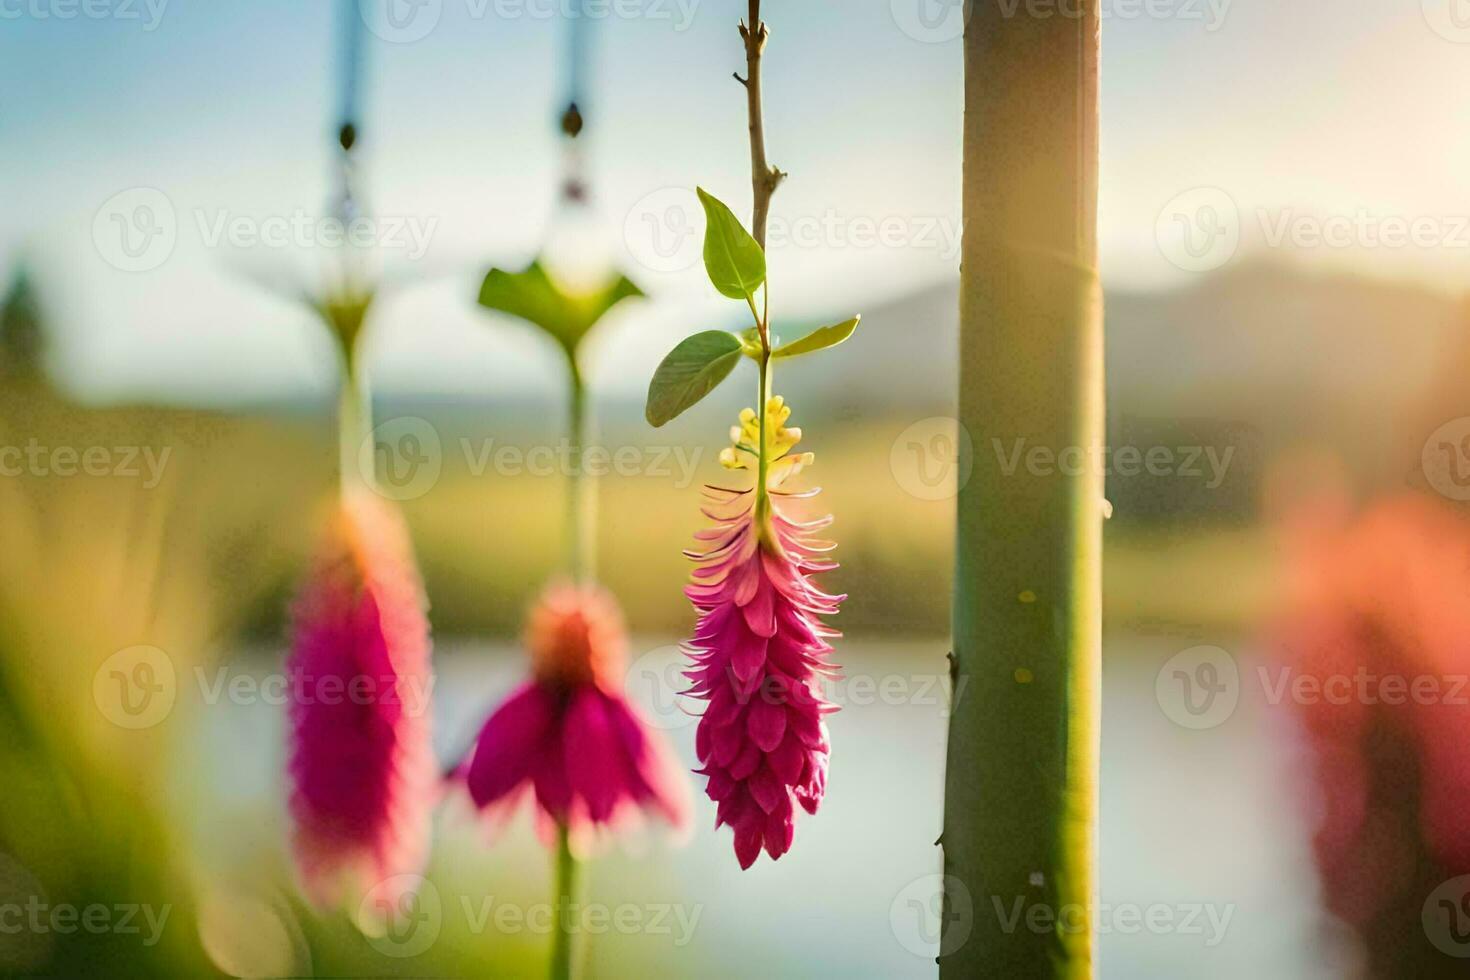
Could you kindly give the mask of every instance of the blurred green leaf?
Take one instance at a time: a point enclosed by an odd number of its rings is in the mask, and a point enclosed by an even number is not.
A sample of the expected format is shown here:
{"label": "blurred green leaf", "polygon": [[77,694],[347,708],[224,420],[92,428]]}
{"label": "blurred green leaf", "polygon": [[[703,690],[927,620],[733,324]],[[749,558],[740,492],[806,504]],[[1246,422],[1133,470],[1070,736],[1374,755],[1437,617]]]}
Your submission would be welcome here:
{"label": "blurred green leaf", "polygon": [[801,339],[777,348],[772,352],[772,356],[781,358],[803,355],[838,345],[852,336],[860,322],[860,316],[835,325],[821,327]]}
{"label": "blurred green leaf", "polygon": [[659,366],[650,384],[645,413],[648,422],[655,427],[660,427],[700,401],[728,376],[742,357],[743,345],[738,337],[723,331],[705,331],[686,338],[667,355]]}
{"label": "blurred green leaf", "polygon": [[604,287],[585,293],[571,294],[560,289],[537,259],[523,272],[513,273],[493,268],[486,276],[480,291],[479,302],[483,307],[523,319],[543,329],[569,350],[574,350],[595,324],[614,306],[625,299],[643,297],[643,291],[625,276],[615,275]]}
{"label": "blurred green leaf", "polygon": [[710,280],[721,294],[734,299],[750,298],[765,280],[766,272],[765,256],[760,246],[740,223],[727,206],[699,187],[697,192],[705,211],[707,220],[703,257]]}

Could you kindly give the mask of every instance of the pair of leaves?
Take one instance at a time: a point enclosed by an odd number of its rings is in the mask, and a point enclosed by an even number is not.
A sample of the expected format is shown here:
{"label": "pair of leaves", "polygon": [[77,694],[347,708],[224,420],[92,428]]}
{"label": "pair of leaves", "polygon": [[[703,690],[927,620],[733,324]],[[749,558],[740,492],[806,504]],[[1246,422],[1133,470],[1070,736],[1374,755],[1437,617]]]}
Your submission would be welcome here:
{"label": "pair of leaves", "polygon": [[487,275],[478,294],[480,305],[533,323],[551,335],[567,350],[573,352],[592,327],[614,306],[625,299],[644,297],[643,291],[625,276],[617,275],[602,287],[586,293],[574,294],[563,291],[537,259],[524,272],[512,273],[493,268]]}
{"label": "pair of leaves", "polygon": [[[666,356],[656,371],[649,389],[645,413],[647,421],[655,427],[660,427],[700,401],[728,377],[743,356],[758,357],[738,335],[723,331],[704,331],[684,339]],[[835,346],[847,340],[854,332],[861,318],[855,317],[840,324],[820,328],[802,339],[772,350],[772,358],[794,357]]]}
{"label": "pair of leaves", "polygon": [[[656,427],[662,426],[696,404],[726,379],[744,356],[760,358],[759,342],[733,333],[715,330],[697,333],[680,342],[663,360],[650,383],[645,412],[647,422]],[[725,204],[700,188],[697,192],[707,218],[703,255],[706,270],[713,285],[723,296],[751,301],[766,279],[766,262],[763,250]],[[773,358],[794,357],[833,347],[851,337],[859,324],[858,316],[839,324],[823,327],[801,339],[770,351]]]}

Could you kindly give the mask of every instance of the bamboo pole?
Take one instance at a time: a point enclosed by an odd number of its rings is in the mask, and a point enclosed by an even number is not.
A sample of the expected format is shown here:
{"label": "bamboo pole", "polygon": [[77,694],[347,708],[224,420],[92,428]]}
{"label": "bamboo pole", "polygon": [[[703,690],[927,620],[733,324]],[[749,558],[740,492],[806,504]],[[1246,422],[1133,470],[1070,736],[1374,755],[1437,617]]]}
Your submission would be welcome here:
{"label": "bamboo pole", "polygon": [[[965,94],[960,371],[960,419],[976,444],[971,478],[959,493],[953,662],[954,690],[964,692],[951,716],[943,837],[946,884],[940,977],[1091,977],[1099,718],[1102,475],[1093,453],[1103,440],[1102,311],[1096,264],[1099,30],[1098,0],[1080,0],[1070,16],[1033,17],[995,2],[975,2],[965,36]],[[1081,473],[1010,465],[1015,445],[1040,446],[1087,461]]]}

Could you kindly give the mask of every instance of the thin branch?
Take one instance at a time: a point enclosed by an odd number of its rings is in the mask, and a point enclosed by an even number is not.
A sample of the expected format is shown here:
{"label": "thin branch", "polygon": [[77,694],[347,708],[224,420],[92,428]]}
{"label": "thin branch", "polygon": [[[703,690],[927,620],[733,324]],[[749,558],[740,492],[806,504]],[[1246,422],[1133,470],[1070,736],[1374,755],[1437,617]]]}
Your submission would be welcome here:
{"label": "thin branch", "polygon": [[760,0],[749,0],[749,19],[740,25],[740,34],[745,44],[747,65],[746,79],[741,80],[747,92],[752,169],[753,202],[752,235],[764,249],[766,242],[766,233],[771,197],[786,174],[768,163],[766,156],[762,104],[760,66],[762,54],[769,35],[768,27],[760,18]]}

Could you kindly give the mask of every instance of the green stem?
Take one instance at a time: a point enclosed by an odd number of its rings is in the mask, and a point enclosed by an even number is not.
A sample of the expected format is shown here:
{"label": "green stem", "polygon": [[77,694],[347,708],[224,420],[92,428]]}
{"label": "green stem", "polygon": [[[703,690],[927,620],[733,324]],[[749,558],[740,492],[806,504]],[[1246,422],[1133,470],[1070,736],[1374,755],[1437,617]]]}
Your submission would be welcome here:
{"label": "green stem", "polygon": [[595,578],[596,555],[597,494],[595,482],[587,477],[583,464],[588,426],[588,393],[577,362],[575,352],[568,350],[567,354],[569,373],[568,467],[566,495],[566,569],[575,581],[587,583]]}
{"label": "green stem", "polygon": [[[1085,978],[1092,977],[1099,726],[1102,475],[1094,466],[1072,475],[1008,468],[978,444],[1026,444],[1091,452],[1104,438],[1101,292],[1096,267],[1099,0],[1084,0],[1077,18],[1007,17],[997,5],[976,4],[965,34],[965,97],[959,421],[976,442],[971,475],[958,497],[952,674],[957,697],[951,715],[942,842],[947,885],[939,963],[941,978]],[[1058,924],[1054,929],[1011,928],[993,910],[1020,904]]]}
{"label": "green stem", "polygon": [[769,447],[770,442],[768,405],[772,390],[772,367],[769,345],[765,343],[763,334],[763,350],[759,363],[759,401],[757,410],[759,423],[758,470],[756,485],[755,514],[757,526],[764,535],[767,528],[770,509],[769,491],[767,482],[770,464]]}
{"label": "green stem", "polygon": [[570,920],[571,907],[575,903],[578,885],[578,864],[571,851],[568,824],[558,823],[555,865],[555,891],[552,922],[553,942],[550,972],[550,980],[570,980],[574,973],[576,957],[575,926]]}

